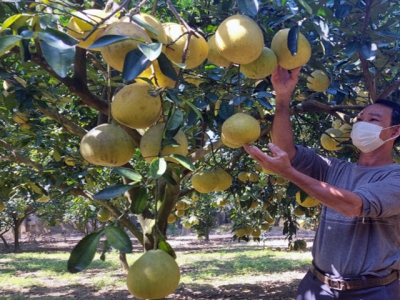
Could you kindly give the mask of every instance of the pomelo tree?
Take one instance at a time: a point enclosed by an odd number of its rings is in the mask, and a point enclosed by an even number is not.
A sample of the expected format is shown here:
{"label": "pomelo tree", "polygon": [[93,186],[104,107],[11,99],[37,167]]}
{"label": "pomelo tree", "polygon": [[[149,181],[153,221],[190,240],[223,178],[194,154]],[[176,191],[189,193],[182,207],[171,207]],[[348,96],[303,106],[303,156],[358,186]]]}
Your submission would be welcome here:
{"label": "pomelo tree", "polygon": [[[166,236],[169,216],[176,211],[176,203],[184,197],[193,201],[194,190],[191,181],[196,174],[221,168],[232,176],[232,185],[224,191],[209,190],[216,198],[223,193],[227,197],[235,231],[246,228],[246,232],[232,237],[248,240],[255,229],[254,238],[259,238],[258,228],[266,228],[277,219],[284,221],[284,232],[291,242],[302,219],[318,217],[318,208],[301,209],[304,215],[295,214],[297,187],[266,170],[257,170],[257,166],[244,152],[239,131],[230,133],[226,140],[221,132],[222,124],[234,114],[243,113],[256,119],[261,132],[254,142],[263,148],[273,138],[271,132],[275,100],[269,77],[250,64],[257,58],[266,66],[274,51],[276,57],[270,64],[285,63],[285,68],[293,69],[296,63],[303,65],[297,90],[293,96],[292,113],[296,142],[308,145],[320,153],[355,160],[357,153],[348,140],[349,124],[360,109],[379,98],[398,99],[400,82],[398,60],[397,1],[305,1],[173,1],[168,1],[131,1],[109,2],[104,6],[84,1],[17,1],[0,3],[0,73],[3,89],[1,94],[0,161],[3,170],[0,189],[6,209],[0,216],[11,214],[7,209],[15,183],[36,209],[39,198],[45,195],[70,203],[75,198],[89,200],[97,209],[104,208],[111,212],[112,218],[101,228],[85,237],[72,252],[68,267],[71,272],[77,272],[87,267],[94,255],[101,236],[105,235],[109,244],[123,252],[130,252],[132,247],[125,231],[129,231],[148,250],[160,248],[174,255]],[[329,135],[329,128],[343,129],[343,135]],[[97,126],[112,125],[113,129],[106,134]],[[143,146],[146,135],[154,131],[155,122],[159,128]],[[334,140],[322,142],[335,147],[322,147],[321,135]],[[272,42],[277,33],[283,28],[285,35]],[[254,173],[241,180],[237,176],[242,172]],[[130,146],[118,147],[121,136]],[[316,70],[325,76],[311,77]],[[124,102],[132,96],[136,104]],[[323,89],[312,90],[310,83]],[[300,203],[308,198],[302,193]],[[241,28],[252,29],[252,35]],[[85,136],[84,151],[80,145]],[[178,142],[179,131],[184,135]]]}

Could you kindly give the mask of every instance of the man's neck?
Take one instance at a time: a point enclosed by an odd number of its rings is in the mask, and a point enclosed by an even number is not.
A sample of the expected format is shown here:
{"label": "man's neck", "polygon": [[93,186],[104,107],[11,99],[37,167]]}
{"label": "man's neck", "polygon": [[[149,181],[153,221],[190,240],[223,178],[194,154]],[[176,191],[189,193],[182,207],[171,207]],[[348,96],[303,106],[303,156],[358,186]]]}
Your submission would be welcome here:
{"label": "man's neck", "polygon": [[360,166],[371,167],[377,167],[382,166],[389,165],[394,163],[393,159],[391,155],[391,149],[388,153],[388,151],[383,151],[379,149],[378,149],[368,153],[361,153],[357,164]]}

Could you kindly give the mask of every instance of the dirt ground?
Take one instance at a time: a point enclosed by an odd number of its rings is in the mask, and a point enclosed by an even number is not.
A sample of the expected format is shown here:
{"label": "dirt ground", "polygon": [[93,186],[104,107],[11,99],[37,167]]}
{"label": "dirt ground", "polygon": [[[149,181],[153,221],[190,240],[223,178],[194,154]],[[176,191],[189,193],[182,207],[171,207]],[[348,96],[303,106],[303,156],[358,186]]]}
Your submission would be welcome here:
{"label": "dirt ground", "polygon": [[[275,300],[289,300],[294,299],[296,289],[301,279],[307,271],[307,265],[284,276],[284,278],[269,278],[265,276],[254,278],[254,283],[236,283],[221,285],[210,284],[208,285],[197,285],[195,284],[188,286],[181,284],[174,294],[169,295],[166,299],[172,299],[189,300],[196,299],[200,300],[204,299],[227,300],[243,299],[256,300],[260,299]],[[14,297],[10,296],[2,297],[0,292],[0,300],[41,299],[105,299],[136,299],[125,290],[104,291],[99,293],[83,285],[81,285],[68,292],[67,298],[61,287],[57,287],[52,291],[39,287],[30,290],[26,298]],[[232,245],[232,235],[212,235],[208,243],[197,240],[196,236],[185,236],[173,237],[168,240],[177,253],[188,251],[192,252],[201,251],[212,251],[221,247]],[[36,252],[69,251],[75,246],[80,237],[64,237],[59,234],[45,240],[34,240],[23,239],[21,245],[24,252]],[[259,244],[259,247],[274,249],[279,248],[285,249],[287,246],[287,240],[277,232],[271,232],[270,236],[266,237],[265,242]],[[307,241],[309,246],[312,242],[313,232],[303,232],[302,237]],[[134,242],[134,251],[141,251],[140,245]],[[3,245],[0,245],[0,253],[4,253]],[[61,297],[57,297],[58,292],[64,295]]]}

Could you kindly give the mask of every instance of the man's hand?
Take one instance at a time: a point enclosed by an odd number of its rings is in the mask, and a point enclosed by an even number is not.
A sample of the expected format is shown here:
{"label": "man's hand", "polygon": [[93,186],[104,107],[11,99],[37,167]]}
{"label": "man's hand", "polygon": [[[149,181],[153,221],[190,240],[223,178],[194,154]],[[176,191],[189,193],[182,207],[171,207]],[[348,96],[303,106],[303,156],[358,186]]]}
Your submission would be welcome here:
{"label": "man's hand", "polygon": [[291,100],[290,98],[298,82],[298,74],[302,68],[300,67],[293,69],[290,74],[287,70],[282,68],[278,65],[272,74],[271,79],[273,86],[277,96],[278,97]]}
{"label": "man's hand", "polygon": [[288,178],[293,170],[287,153],[272,143],[269,143],[268,146],[274,156],[269,156],[258,148],[254,146],[250,146],[247,144],[244,145],[244,148],[249,155],[259,163],[262,167],[280,175],[286,178]]}

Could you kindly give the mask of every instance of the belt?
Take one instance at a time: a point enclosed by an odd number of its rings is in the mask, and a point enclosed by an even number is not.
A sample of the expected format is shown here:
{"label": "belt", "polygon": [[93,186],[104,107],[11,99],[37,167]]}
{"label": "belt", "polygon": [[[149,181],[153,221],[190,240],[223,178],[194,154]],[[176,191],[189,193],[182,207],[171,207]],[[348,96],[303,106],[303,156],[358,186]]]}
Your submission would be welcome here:
{"label": "belt", "polygon": [[319,271],[311,264],[310,270],[313,275],[322,282],[327,285],[330,289],[339,290],[347,290],[369,288],[379,286],[384,286],[389,284],[393,282],[399,278],[399,271],[394,271],[388,275],[383,277],[367,277],[363,279],[337,279],[329,277],[325,275]]}

